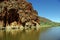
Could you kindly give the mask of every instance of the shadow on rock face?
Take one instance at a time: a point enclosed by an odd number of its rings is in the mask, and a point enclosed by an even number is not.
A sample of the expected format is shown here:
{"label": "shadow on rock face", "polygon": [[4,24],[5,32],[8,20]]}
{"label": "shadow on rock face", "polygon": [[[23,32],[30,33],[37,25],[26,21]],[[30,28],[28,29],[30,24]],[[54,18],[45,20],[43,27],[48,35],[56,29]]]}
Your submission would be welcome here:
{"label": "shadow on rock face", "polygon": [[19,18],[19,14],[18,14],[16,9],[10,9],[9,12],[8,22],[9,24],[15,21],[18,22]]}
{"label": "shadow on rock face", "polygon": [[0,2],[3,2],[5,0],[0,0]]}

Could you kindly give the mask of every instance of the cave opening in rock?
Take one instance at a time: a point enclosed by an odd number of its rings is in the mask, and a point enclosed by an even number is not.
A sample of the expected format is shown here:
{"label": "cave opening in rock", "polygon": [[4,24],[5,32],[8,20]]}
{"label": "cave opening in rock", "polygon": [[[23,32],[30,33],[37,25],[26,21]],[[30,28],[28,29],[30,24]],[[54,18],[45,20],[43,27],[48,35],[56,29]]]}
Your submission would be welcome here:
{"label": "cave opening in rock", "polygon": [[19,14],[17,13],[17,9],[11,9],[7,12],[9,13],[8,22],[9,24],[15,21],[18,22],[19,20]]}

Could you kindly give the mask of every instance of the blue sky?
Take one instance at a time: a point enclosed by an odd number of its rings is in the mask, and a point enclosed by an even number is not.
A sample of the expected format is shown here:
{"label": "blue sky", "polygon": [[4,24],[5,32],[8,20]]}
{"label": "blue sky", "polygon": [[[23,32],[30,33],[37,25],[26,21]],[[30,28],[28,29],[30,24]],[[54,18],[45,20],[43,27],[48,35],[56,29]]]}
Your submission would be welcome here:
{"label": "blue sky", "polygon": [[31,2],[34,9],[37,10],[37,11],[39,15],[40,16],[44,17],[56,22],[60,22],[60,0],[28,0],[26,1]]}

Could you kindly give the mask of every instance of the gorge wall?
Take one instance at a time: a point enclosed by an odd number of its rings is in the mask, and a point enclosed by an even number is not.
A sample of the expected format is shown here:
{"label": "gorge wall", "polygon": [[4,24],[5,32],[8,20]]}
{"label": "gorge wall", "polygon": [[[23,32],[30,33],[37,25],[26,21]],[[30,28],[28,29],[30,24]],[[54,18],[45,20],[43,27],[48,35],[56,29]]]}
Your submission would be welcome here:
{"label": "gorge wall", "polygon": [[40,25],[40,20],[38,19],[40,19],[36,10],[33,9],[32,4],[28,2],[25,0],[0,0],[0,26],[3,27],[7,27],[9,25],[22,25],[23,27],[27,26],[31,27],[32,26],[36,26],[37,24]]}

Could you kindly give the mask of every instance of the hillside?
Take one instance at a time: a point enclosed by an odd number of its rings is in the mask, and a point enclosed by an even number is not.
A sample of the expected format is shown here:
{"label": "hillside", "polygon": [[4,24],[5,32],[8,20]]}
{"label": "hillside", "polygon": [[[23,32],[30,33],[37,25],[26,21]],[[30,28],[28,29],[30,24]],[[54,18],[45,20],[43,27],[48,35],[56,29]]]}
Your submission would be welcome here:
{"label": "hillside", "polygon": [[56,22],[54,22],[46,18],[42,17],[40,17],[40,25],[44,27],[47,26],[60,26],[60,23]]}

